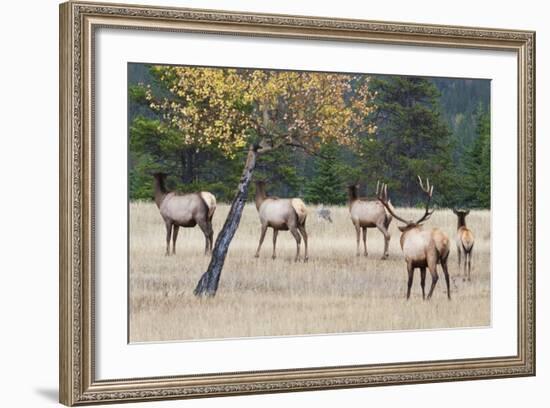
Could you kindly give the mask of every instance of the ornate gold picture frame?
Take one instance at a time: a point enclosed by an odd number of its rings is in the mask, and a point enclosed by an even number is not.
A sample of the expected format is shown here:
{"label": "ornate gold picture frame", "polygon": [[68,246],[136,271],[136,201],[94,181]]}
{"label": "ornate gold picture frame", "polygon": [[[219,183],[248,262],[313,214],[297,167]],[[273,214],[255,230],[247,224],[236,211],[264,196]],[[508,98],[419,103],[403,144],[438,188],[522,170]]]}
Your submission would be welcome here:
{"label": "ornate gold picture frame", "polygon": [[[535,375],[535,32],[526,31],[384,22],[157,7],[76,2],[68,2],[60,5],[60,304],[60,402],[67,405],[138,401],[357,387],[526,376]],[[231,35],[239,37],[260,37],[408,46],[424,46],[513,52],[517,57],[517,163],[517,226],[517,352],[512,355],[416,362],[342,365],[270,370],[158,376],[153,372],[147,377],[98,379],[96,375],[95,314],[96,285],[95,270],[95,168],[95,34],[99,28],[130,30]]]}

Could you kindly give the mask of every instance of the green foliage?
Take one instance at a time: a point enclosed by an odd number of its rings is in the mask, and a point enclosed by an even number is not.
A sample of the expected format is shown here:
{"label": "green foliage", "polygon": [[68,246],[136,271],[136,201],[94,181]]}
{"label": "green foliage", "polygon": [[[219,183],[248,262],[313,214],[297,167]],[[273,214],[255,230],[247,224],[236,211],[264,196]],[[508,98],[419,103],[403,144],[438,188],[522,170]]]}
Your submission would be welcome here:
{"label": "green foliage", "polygon": [[490,118],[488,113],[480,107],[476,114],[477,119],[476,130],[477,137],[470,147],[467,152],[466,158],[465,195],[466,201],[464,204],[470,207],[490,208],[491,202],[491,190],[490,186],[491,176],[490,172],[491,166]]}
{"label": "green foliage", "polygon": [[129,134],[129,194],[132,199],[150,199],[153,197],[152,174],[156,171],[165,171],[169,166],[164,164],[167,160],[159,144],[162,132],[160,128],[160,121],[146,118],[142,116],[135,117],[130,125]]}
{"label": "green foliage", "polygon": [[[268,184],[267,190],[269,194],[283,197],[296,196],[302,195],[303,176],[301,176],[302,170],[302,165],[307,159],[302,151],[283,146],[282,148],[273,150],[264,154],[258,162],[255,172],[255,180],[265,180]],[[255,190],[251,189],[251,197],[255,194]]]}
{"label": "green foliage", "polygon": [[153,190],[153,186],[151,182],[152,178],[148,175],[154,171],[156,164],[150,155],[145,154],[135,155],[130,152],[129,171],[129,193],[130,199],[134,200],[138,199],[143,200],[148,200],[152,199],[154,195]]}
{"label": "green foliage", "polygon": [[[360,133],[358,147],[334,142],[322,142],[318,156],[311,156],[299,148],[284,146],[263,154],[257,165],[254,178],[267,180],[269,194],[285,197],[302,197],[310,203],[345,204],[347,185],[359,182],[362,195],[373,196],[377,180],[388,182],[391,200],[397,205],[417,205],[422,202],[415,176],[429,177],[435,186],[434,199],[437,205],[488,208],[490,204],[490,141],[489,82],[480,80],[446,79],[429,79],[406,77],[370,76],[369,89],[378,93],[369,106],[376,109],[364,117],[365,123],[378,125],[375,133]],[[146,96],[147,89],[164,96],[168,92],[151,72],[152,67],[142,64],[130,64],[128,96],[129,150],[129,199],[151,199],[153,195],[152,173],[158,170],[171,174],[167,181],[169,189],[183,192],[205,190],[211,191],[221,203],[231,201],[240,177],[247,147],[235,150],[234,156],[229,157],[215,147],[192,143],[182,130],[175,130],[161,114],[150,109]],[[232,107],[250,115],[250,104],[241,103],[237,97]],[[248,135],[248,140],[255,140],[253,132]],[[251,187],[250,199],[255,192]]]}
{"label": "green foliage", "polygon": [[130,85],[128,89],[129,95],[130,100],[138,105],[147,104],[147,94],[146,89],[144,86],[138,85]]}
{"label": "green foliage", "polygon": [[129,162],[129,191],[131,199],[150,199],[153,195],[153,184],[152,173],[160,171],[165,172],[171,175],[168,180],[169,188],[176,191],[185,192],[200,191],[204,190],[212,192],[221,201],[230,201],[234,193],[234,188],[238,181],[244,157],[244,152],[237,153],[234,160],[230,160],[215,150],[206,148],[201,149],[181,143],[180,136],[176,131],[164,125],[162,121],[141,116],[136,116],[130,125]]}
{"label": "green foliage", "polygon": [[363,173],[368,175],[369,183],[375,183],[375,178],[381,178],[388,183],[391,197],[399,205],[413,206],[422,200],[417,183],[417,175],[430,178],[436,189],[434,200],[438,205],[448,206],[453,200],[452,187],[452,169],[450,131],[440,114],[438,102],[439,94],[435,86],[427,79],[415,77],[379,77],[372,80],[371,88],[379,93],[374,102],[378,108],[372,118],[378,125],[376,134],[372,137],[363,139],[360,153],[364,160],[362,164]]}
{"label": "green foliage", "polygon": [[441,94],[440,101],[441,110],[444,117],[453,133],[452,138],[453,162],[459,175],[464,174],[466,164],[464,159],[469,149],[478,136],[476,132],[477,113],[479,109],[488,111],[490,102],[490,82],[486,80],[474,79],[459,79],[437,78],[431,80],[437,87]]}
{"label": "green foliage", "polygon": [[344,204],[346,200],[345,187],[342,178],[342,174],[341,167],[342,167],[340,151],[335,143],[331,143],[321,146],[319,154],[314,163],[314,175],[307,184],[305,198],[307,202],[335,205]]}

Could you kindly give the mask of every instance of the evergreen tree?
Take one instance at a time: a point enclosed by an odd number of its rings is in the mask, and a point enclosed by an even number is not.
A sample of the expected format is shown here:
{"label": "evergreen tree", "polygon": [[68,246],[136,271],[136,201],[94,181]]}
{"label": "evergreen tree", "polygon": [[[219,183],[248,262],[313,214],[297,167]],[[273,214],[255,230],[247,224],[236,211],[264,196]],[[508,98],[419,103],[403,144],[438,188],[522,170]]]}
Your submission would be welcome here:
{"label": "evergreen tree", "polygon": [[362,165],[363,173],[367,175],[369,184],[376,183],[376,179],[383,177],[388,184],[391,194],[399,205],[416,205],[419,201],[420,195],[416,179],[418,174],[424,178],[428,177],[434,184],[437,192],[433,199],[440,205],[449,205],[452,201],[453,166],[451,152],[451,133],[440,112],[439,101],[439,93],[433,83],[426,79],[417,77],[379,76],[371,80],[371,89],[377,92],[377,96],[372,102],[378,109],[366,119],[376,121],[377,129],[375,135],[370,135],[363,139],[361,151],[364,161]]}
{"label": "evergreen tree", "polygon": [[[259,180],[266,180],[269,184],[269,193],[280,197],[303,196],[303,186],[302,165],[307,159],[307,155],[302,151],[285,146],[282,148],[268,152],[264,156],[262,161],[257,165],[255,178]],[[252,187],[250,195],[253,199],[256,190]]]}
{"label": "evergreen tree", "polygon": [[466,166],[466,176],[464,179],[464,187],[466,194],[464,205],[469,207],[490,208],[491,190],[490,182],[491,180],[491,165],[490,118],[488,113],[480,106],[476,114],[477,119],[476,130],[477,137],[474,141],[467,153],[465,160]]}
{"label": "evergreen tree", "polygon": [[[269,193],[283,197],[297,196],[306,198],[309,202],[344,203],[346,185],[359,182],[363,194],[371,197],[378,179],[388,182],[392,201],[398,205],[416,205],[420,199],[415,181],[416,173],[436,183],[435,201],[441,206],[489,207],[490,156],[489,115],[490,83],[486,80],[439,78],[424,79],[370,75],[369,88],[376,88],[377,94],[370,105],[379,111],[368,116],[364,110],[364,124],[377,123],[377,130],[375,134],[353,132],[361,148],[337,143],[327,149],[334,149],[332,163],[322,159],[327,154],[311,155],[296,147],[282,146],[264,154],[256,167],[256,178],[269,180]],[[168,97],[169,93],[152,72],[152,67],[145,64],[130,64],[128,76],[129,170],[129,199],[152,199],[152,172],[159,171],[170,173],[167,182],[171,189],[183,192],[205,190],[213,192],[220,202],[229,202],[233,198],[235,186],[241,177],[242,165],[247,153],[246,148],[235,150],[233,157],[228,157],[215,146],[191,143],[186,139],[191,133],[173,129],[160,114],[152,109],[147,98],[149,85],[152,93]],[[366,78],[359,78],[350,82],[352,90],[362,85]],[[254,195],[253,184],[250,190],[249,199]]]}
{"label": "evergreen tree", "polygon": [[459,174],[464,174],[465,170],[465,164],[464,157],[470,147],[478,137],[476,131],[477,115],[478,109],[482,108],[488,111],[490,104],[490,81],[481,79],[435,78],[431,80],[436,86],[441,94],[439,99],[443,116],[448,124],[453,133],[452,140],[453,160]]}
{"label": "evergreen tree", "polygon": [[323,145],[320,149],[320,156],[315,159],[314,170],[315,175],[307,184],[305,198],[307,202],[322,204],[339,205],[345,203],[346,198],[344,186],[341,177],[342,173],[338,164],[339,160],[339,151],[337,145],[332,143]]}

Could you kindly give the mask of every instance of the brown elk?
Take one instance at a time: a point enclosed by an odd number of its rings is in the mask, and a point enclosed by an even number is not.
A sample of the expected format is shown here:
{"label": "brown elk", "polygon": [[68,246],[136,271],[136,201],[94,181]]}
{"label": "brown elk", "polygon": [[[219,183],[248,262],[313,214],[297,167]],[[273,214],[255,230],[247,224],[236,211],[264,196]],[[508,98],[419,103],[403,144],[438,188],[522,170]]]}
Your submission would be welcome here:
{"label": "brown elk", "polygon": [[[361,229],[363,234],[364,254],[366,257],[368,255],[367,246],[367,228],[378,228],[384,237],[384,252],[381,259],[386,259],[389,255],[388,250],[390,238],[389,227],[392,220],[391,214],[386,212],[384,206],[377,200],[370,200],[358,196],[358,185],[352,185],[348,187],[348,202],[351,219],[356,231],[356,256],[360,256],[360,245]],[[378,181],[376,194],[379,195],[380,185]],[[387,205],[392,206],[388,200]]]}
{"label": "brown elk", "polygon": [[256,188],[255,203],[258,211],[261,224],[261,233],[259,242],[255,257],[259,257],[260,250],[268,227],[273,228],[273,247],[272,258],[276,259],[276,244],[278,232],[289,230],[295,239],[297,247],[294,261],[298,261],[300,253],[301,236],[303,237],[305,248],[304,261],[308,261],[308,238],[305,226],[307,215],[307,210],[303,201],[298,198],[284,199],[272,196],[267,196],[264,181],[256,181]]}
{"label": "brown elk", "polygon": [[458,256],[458,265],[460,271],[461,263],[461,256],[464,255],[464,275],[467,276],[469,282],[471,279],[471,260],[474,243],[474,236],[471,230],[466,225],[466,217],[469,213],[469,210],[461,210],[453,209],[454,214],[457,216],[457,232],[456,241]]}
{"label": "brown elk", "polygon": [[425,188],[421,180],[418,176],[419,183],[422,190],[426,195],[426,202],[424,214],[416,221],[409,221],[398,216],[391,205],[389,205],[387,198],[387,185],[383,185],[379,193],[378,199],[394,217],[406,225],[398,227],[401,232],[400,242],[407,266],[408,278],[407,299],[409,299],[413,280],[414,268],[420,268],[421,278],[422,297],[425,299],[425,286],[426,268],[428,268],[432,277],[431,287],[427,297],[429,300],[432,295],[438,279],[437,264],[439,263],[442,267],[446,281],[448,299],[451,299],[449,276],[447,262],[450,250],[449,237],[438,228],[424,229],[422,223],[429,219],[435,210],[430,210],[430,204],[433,193],[433,185],[430,185],[427,179]]}
{"label": "brown elk", "polygon": [[205,237],[205,254],[212,252],[213,240],[212,218],[216,208],[216,200],[214,195],[208,192],[200,192],[184,194],[168,191],[165,186],[165,180],[167,175],[164,173],[155,173],[153,176],[155,181],[154,188],[154,196],[155,202],[165,223],[166,229],[166,255],[170,255],[170,240],[172,235],[172,254],[176,253],[176,244],[179,227],[189,228],[194,227],[198,224]]}

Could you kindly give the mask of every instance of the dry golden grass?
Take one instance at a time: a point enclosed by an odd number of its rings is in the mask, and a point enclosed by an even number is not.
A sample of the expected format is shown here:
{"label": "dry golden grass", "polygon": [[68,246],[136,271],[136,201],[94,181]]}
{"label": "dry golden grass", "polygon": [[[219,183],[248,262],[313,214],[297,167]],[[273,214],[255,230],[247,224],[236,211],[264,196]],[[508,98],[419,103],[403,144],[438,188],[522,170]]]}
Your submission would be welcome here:
{"label": "dry golden grass", "polygon": [[[203,255],[204,237],[198,228],[180,229],[176,256],[165,256],[165,228],[157,209],[153,203],[134,202],[130,206],[130,341],[135,342],[331,333],[484,326],[490,323],[490,211],[472,211],[467,220],[475,235],[472,282],[464,281],[458,270],[455,244],[456,218],[450,210],[437,210],[425,226],[439,226],[453,240],[449,262],[452,300],[448,302],[442,270],[438,267],[440,278],[431,301],[422,301],[419,274],[416,269],[411,299],[406,301],[406,268],[399,244],[399,233],[395,219],[391,225],[390,258],[382,262],[383,238],[377,229],[368,229],[368,258],[355,256],[355,231],[350,220],[347,207],[331,207],[334,224],[316,218],[314,208],[310,208],[307,226],[310,239],[310,261],[294,263],[295,242],[288,232],[280,232],[278,242],[278,259],[271,260],[271,231],[266,237],[259,260],[253,257],[258,241],[260,229],[256,208],[250,204],[245,207],[240,226],[232,242],[223,271],[218,292],[215,298],[199,300],[192,293],[198,280],[207,267],[209,258]],[[218,205],[214,220],[214,232],[219,232],[228,211],[228,205]],[[414,209],[398,209],[400,214],[420,213]],[[426,287],[430,285],[429,272]]]}

